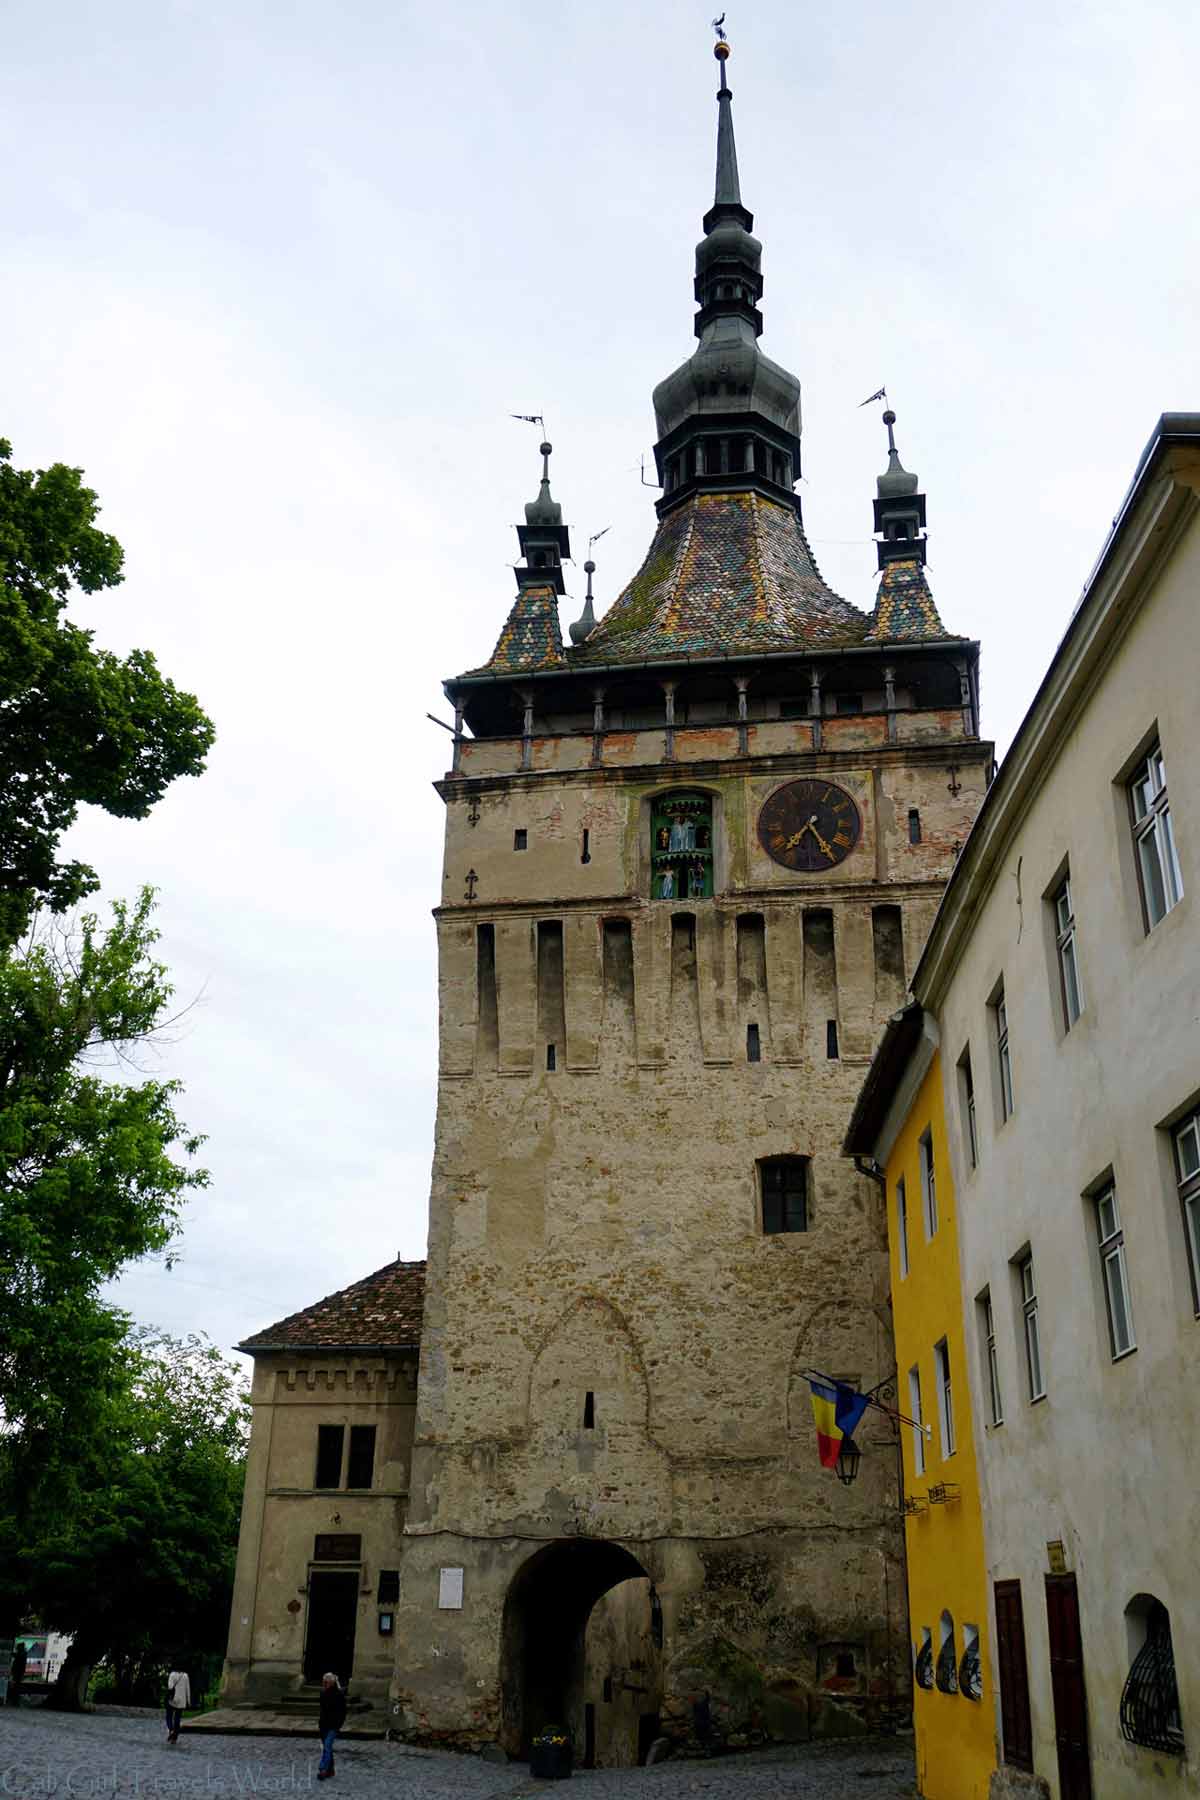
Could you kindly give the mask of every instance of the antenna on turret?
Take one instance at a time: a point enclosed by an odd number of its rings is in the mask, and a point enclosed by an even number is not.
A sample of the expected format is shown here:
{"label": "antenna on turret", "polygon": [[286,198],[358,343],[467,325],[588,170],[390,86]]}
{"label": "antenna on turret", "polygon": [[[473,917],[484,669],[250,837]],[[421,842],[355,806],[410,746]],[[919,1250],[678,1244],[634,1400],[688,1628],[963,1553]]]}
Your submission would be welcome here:
{"label": "antenna on turret", "polygon": [[590,555],[592,546],[611,530],[611,525],[592,535],[588,541],[589,554],[584,566],[587,582],[584,610],[580,618],[569,626],[569,634],[573,644],[582,644],[595,627],[592,581],[596,566]]}

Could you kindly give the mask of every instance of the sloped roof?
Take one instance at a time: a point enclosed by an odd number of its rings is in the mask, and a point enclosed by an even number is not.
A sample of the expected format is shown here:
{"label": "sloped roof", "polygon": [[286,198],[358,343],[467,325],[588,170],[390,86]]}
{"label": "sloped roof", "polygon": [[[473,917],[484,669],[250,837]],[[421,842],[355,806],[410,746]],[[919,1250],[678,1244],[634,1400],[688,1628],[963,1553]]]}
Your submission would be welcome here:
{"label": "sloped roof", "polygon": [[916,558],[888,562],[883,569],[867,642],[900,642],[939,639],[949,636],[942,624],[921,562]]}
{"label": "sloped roof", "polygon": [[482,667],[469,673],[523,673],[565,665],[557,593],[553,584],[538,584],[521,588],[490,659]]}
{"label": "sloped roof", "polygon": [[425,1260],[406,1262],[398,1259],[378,1271],[251,1336],[236,1347],[248,1351],[282,1348],[331,1348],[338,1347],[387,1348],[414,1347],[420,1343],[426,1270]]}
{"label": "sloped roof", "polygon": [[868,616],[832,592],[821,577],[794,507],[749,492],[699,493],[661,518],[644,564],[571,661],[571,665],[613,664],[686,655],[832,647],[862,643],[871,624]]}

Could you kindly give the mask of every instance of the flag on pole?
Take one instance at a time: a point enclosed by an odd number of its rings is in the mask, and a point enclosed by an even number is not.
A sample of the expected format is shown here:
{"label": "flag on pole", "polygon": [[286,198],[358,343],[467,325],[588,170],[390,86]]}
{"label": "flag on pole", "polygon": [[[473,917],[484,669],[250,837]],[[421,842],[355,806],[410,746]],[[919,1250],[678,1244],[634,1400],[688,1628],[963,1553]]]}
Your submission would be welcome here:
{"label": "flag on pole", "polygon": [[861,407],[887,397],[885,386],[881,388],[859,404],[861,410]]}
{"label": "flag on pole", "polygon": [[844,1383],[809,1378],[821,1466],[835,1469],[840,1455],[843,1439],[852,1435],[869,1403],[868,1398]]}

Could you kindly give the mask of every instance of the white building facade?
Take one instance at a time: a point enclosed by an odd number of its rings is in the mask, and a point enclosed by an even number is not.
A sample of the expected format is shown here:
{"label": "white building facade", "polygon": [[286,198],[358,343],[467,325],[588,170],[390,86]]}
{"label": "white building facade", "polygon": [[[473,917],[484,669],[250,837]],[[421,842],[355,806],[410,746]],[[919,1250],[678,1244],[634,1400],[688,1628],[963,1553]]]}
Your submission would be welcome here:
{"label": "white building facade", "polygon": [[1087,589],[966,844],[912,983],[915,996],[938,1019],[959,1222],[960,1254],[996,1661],[999,1792],[1048,1791],[1060,1800],[1200,1791],[1200,705],[1200,414],[1162,417]]}

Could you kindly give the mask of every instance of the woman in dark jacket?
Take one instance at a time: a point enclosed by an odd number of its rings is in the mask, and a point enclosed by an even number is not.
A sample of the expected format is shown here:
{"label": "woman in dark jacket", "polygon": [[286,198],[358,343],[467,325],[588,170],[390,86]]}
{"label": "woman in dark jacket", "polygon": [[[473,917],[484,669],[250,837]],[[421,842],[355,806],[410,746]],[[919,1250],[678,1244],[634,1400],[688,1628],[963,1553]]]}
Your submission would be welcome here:
{"label": "woman in dark jacket", "polygon": [[335,1673],[327,1672],[323,1677],[320,1699],[318,1728],[323,1747],[316,1777],[320,1780],[332,1778],[335,1773],[333,1749],[335,1740],[344,1723],[346,1712],[346,1698]]}

